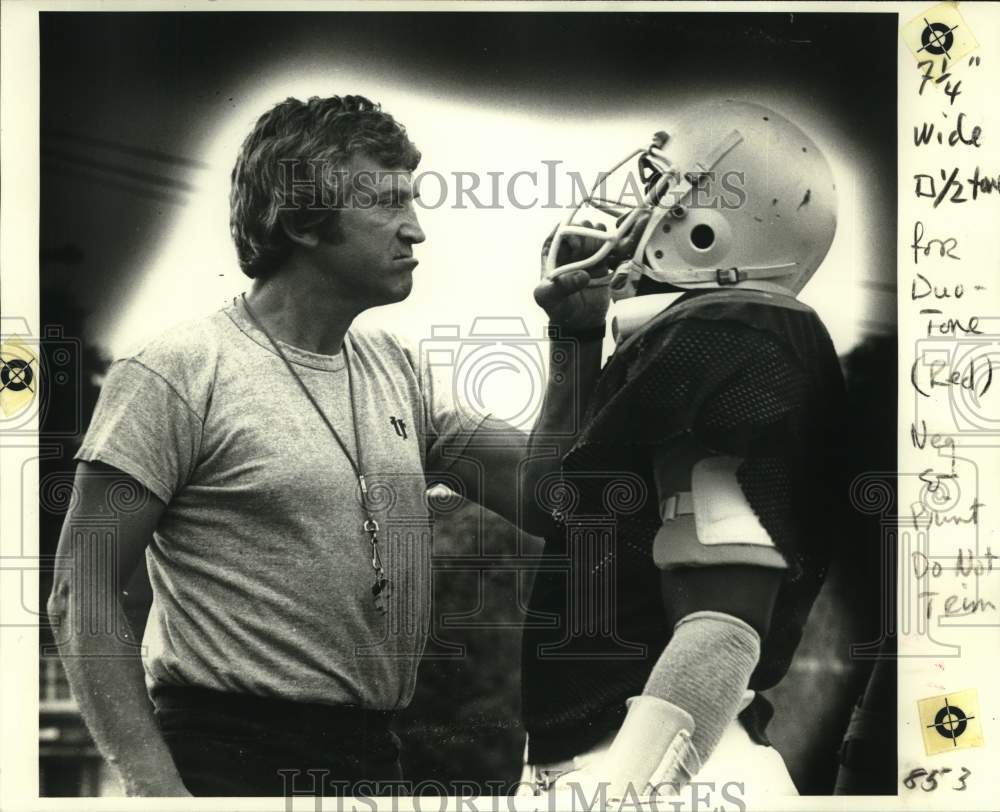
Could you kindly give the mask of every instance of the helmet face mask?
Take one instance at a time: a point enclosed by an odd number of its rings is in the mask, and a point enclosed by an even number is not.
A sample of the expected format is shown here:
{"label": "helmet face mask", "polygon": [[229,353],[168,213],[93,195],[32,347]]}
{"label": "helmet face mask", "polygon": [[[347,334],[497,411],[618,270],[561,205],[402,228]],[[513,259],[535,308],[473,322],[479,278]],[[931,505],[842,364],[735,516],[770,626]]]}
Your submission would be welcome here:
{"label": "helmet face mask", "polygon": [[[836,194],[831,169],[816,145],[801,129],[773,110],[746,102],[722,101],[696,107],[678,125],[671,136],[658,132],[649,148],[634,151],[599,180],[586,199],[566,217],[553,238],[545,269],[550,276],[619,259],[610,282],[613,299],[633,297],[642,276],[683,289],[740,287],[797,295],[828,252],[836,227]],[[562,236],[573,234],[599,239],[601,247],[591,256],[560,267],[554,262]],[[608,180],[624,166],[638,164],[638,180],[631,174],[631,201],[603,197]],[[591,209],[616,218],[609,231],[577,225],[581,212]],[[627,241],[628,256],[617,256]]]}
{"label": "helmet face mask", "polygon": [[[594,185],[583,199],[557,227],[547,255],[545,273],[550,277],[580,269],[589,269],[603,262],[644,224],[669,186],[672,179],[666,158],[658,154],[655,145],[649,148],[635,150],[609,170],[600,174]],[[599,241],[599,246],[595,253],[585,258],[558,266],[556,259],[562,240],[571,234]],[[621,195],[610,199],[606,193],[609,188],[616,188],[619,180],[624,180]],[[637,161],[639,168],[639,183],[630,168]],[[581,222],[600,223],[604,228],[582,225]]]}

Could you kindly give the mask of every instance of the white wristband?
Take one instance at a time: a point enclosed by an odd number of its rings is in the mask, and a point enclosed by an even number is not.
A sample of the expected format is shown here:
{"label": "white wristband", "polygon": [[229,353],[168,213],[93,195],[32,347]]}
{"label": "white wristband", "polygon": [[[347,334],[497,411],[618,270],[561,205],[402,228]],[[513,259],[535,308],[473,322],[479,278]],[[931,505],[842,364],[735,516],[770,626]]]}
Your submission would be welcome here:
{"label": "white wristband", "polygon": [[697,773],[701,765],[691,740],[695,724],[690,714],[672,703],[654,696],[644,695],[628,699],[628,713],[610,748],[593,770],[597,778],[609,783],[608,798],[639,797],[647,795],[654,789],[660,794],[673,794],[664,785],[673,784],[675,793]]}

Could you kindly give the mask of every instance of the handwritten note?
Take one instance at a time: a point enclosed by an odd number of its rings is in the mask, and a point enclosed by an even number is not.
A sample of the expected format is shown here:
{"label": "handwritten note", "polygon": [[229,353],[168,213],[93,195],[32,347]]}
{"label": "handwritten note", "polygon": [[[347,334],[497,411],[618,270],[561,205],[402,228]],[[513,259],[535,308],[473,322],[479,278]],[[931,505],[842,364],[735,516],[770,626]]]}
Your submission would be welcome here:
{"label": "handwritten note", "polygon": [[[1000,187],[1000,124],[993,100],[1000,75],[1000,50],[994,42],[977,43],[971,29],[976,27],[975,9],[944,4],[914,18],[902,31],[912,53],[900,62],[900,279],[900,465],[899,478],[900,782],[901,802],[917,788],[925,792],[993,792],[999,788],[995,778],[976,788],[967,779],[971,772],[994,775],[984,768],[1000,753],[1000,730],[994,726],[999,696],[995,676],[1000,647],[1000,544],[994,532],[1000,518]],[[974,721],[984,732],[974,743],[966,733]],[[978,705],[972,709],[954,698],[972,696]]]}

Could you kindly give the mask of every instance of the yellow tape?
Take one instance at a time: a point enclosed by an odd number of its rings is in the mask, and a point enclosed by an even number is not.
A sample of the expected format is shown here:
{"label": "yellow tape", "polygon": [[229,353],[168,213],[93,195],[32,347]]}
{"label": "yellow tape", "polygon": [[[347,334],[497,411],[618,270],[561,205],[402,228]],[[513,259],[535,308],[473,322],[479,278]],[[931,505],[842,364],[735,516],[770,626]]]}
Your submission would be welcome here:
{"label": "yellow tape", "polygon": [[0,345],[0,411],[4,417],[12,417],[24,410],[32,401],[36,395],[38,383],[38,366],[37,359],[33,352],[23,345],[14,341],[9,341]]}
{"label": "yellow tape", "polygon": [[955,750],[983,746],[983,738],[977,689],[967,689],[917,701],[918,709],[926,755],[932,755]]}
{"label": "yellow tape", "polygon": [[940,72],[939,68],[945,59],[953,63],[978,48],[978,42],[957,9],[957,4],[945,2],[931,8],[915,17],[902,27],[901,34],[904,41],[918,61],[932,60],[936,63],[933,72],[936,77]]}

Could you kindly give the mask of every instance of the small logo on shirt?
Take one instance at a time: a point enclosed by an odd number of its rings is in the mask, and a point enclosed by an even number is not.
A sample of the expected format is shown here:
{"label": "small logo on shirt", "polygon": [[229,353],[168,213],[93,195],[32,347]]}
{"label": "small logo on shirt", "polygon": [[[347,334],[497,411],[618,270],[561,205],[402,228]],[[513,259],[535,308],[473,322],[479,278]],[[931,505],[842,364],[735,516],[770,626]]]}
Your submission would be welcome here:
{"label": "small logo on shirt", "polygon": [[404,440],[407,439],[407,434],[405,420],[391,416],[390,421],[397,435]]}

